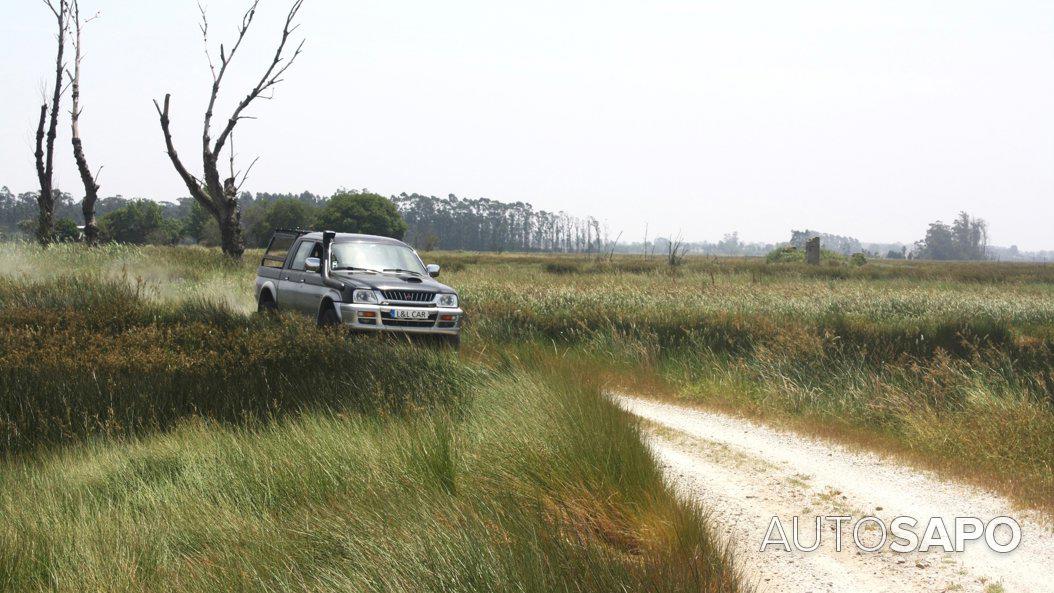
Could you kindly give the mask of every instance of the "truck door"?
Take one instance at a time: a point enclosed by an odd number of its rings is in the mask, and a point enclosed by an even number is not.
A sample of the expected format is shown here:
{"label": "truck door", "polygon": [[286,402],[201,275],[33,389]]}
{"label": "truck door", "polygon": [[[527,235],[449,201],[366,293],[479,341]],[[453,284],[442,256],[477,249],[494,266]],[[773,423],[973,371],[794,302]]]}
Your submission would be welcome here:
{"label": "truck door", "polygon": [[[303,282],[301,285],[300,294],[304,301],[305,311],[313,315],[317,314],[320,306],[323,295],[331,290],[324,285],[321,271],[313,272],[304,270],[303,275]],[[313,257],[322,259],[323,249],[321,242],[316,242],[308,257]]]}
{"label": "truck door", "polygon": [[310,272],[306,270],[305,264],[307,257],[321,257],[321,244],[313,240],[304,240],[299,243],[288,268],[283,271],[283,276],[279,285],[279,305],[313,315],[317,313],[321,297],[321,275],[316,272]]}
{"label": "truck door", "polygon": [[304,280],[304,262],[309,255],[314,245],[314,241],[300,241],[294,246],[289,265],[283,269],[278,286],[278,302],[280,307],[287,310],[303,311],[300,295],[300,286]]}

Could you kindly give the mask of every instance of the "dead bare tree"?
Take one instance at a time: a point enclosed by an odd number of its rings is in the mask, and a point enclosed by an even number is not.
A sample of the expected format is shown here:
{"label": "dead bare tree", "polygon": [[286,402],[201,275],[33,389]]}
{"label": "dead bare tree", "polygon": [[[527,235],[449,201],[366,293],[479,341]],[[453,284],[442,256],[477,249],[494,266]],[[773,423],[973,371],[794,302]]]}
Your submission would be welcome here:
{"label": "dead bare tree", "polygon": [[79,130],[79,118],[82,112],[80,104],[80,90],[82,53],[81,34],[83,25],[98,17],[98,13],[82,21],[80,17],[78,0],[73,0],[71,6],[72,11],[74,60],[73,65],[73,73],[69,75],[70,79],[72,108],[71,113],[71,139],[74,157],[85,192],[82,202],[82,212],[84,219],[84,236],[87,243],[94,246],[98,243],[98,228],[95,218],[95,204],[98,198],[98,175],[101,170],[93,175],[90,170],[84,152]]}
{"label": "dead bare tree", "polygon": [[[620,231],[618,235],[614,241],[607,244],[608,252],[607,256],[608,261],[612,261],[614,252],[623,233]],[[605,229],[605,236],[607,234]]]}
{"label": "dead bare tree", "polygon": [[672,238],[668,241],[667,262],[670,267],[676,267],[682,264],[691,247],[685,243],[681,235],[678,235],[676,239]]}
{"label": "dead bare tree", "polygon": [[[210,128],[215,104],[224,76],[255,16],[259,0],[254,0],[243,16],[236,40],[228,53],[222,43],[219,49],[219,66],[218,71],[208,49],[208,23],[204,8],[200,6],[202,18],[201,29],[206,46],[206,53],[213,80],[210,97],[204,118],[202,141],[203,178],[199,179],[190,173],[180,160],[174,147],[170,129],[170,94],[166,94],[162,103],[153,101],[158,112],[167,152],[174,167],[195,200],[217,221],[221,235],[221,246],[224,254],[239,260],[244,250],[237,197],[238,191],[252,167],[252,163],[239,180],[234,167],[233,132],[239,121],[252,118],[242,112],[257,98],[271,99],[271,95],[263,95],[282,81],[282,77],[301,52],[304,42],[300,42],[290,57],[286,58],[287,41],[300,25],[293,25],[304,0],[295,0],[288,13],[274,57],[257,84],[235,108],[219,136],[212,142]],[[222,151],[230,138],[230,176],[222,180],[218,168]]]}
{"label": "dead bare tree", "polygon": [[38,200],[39,213],[37,234],[38,240],[42,245],[48,245],[54,239],[54,203],[53,184],[54,144],[57,133],[57,127],[61,97],[64,91],[63,84],[64,64],[63,60],[65,37],[69,24],[69,6],[67,0],[58,0],[57,7],[53,0],[43,0],[44,4],[49,8],[55,17],[58,31],[57,36],[56,70],[54,87],[51,102],[50,117],[48,111],[48,105],[46,101],[41,105],[39,121],[36,134],[35,163],[40,189]]}

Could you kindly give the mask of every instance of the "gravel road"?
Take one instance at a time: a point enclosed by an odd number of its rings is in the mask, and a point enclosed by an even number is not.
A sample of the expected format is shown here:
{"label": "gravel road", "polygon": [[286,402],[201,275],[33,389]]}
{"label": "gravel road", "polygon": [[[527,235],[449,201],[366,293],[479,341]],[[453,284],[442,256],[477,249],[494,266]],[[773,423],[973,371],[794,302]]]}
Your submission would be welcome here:
{"label": "gravel road", "polygon": [[[1048,517],[1034,511],[1022,511],[1000,496],[897,463],[887,458],[721,414],[622,395],[612,396],[621,407],[642,419],[649,444],[676,491],[700,502],[727,536],[748,579],[762,592],[910,592],[975,591],[987,593],[1054,592],[1054,529]],[[878,552],[861,552],[853,542],[853,524],[864,516],[876,516],[888,527],[895,516],[911,516],[920,522],[914,531],[921,536],[931,517],[940,517],[951,530],[956,517],[976,517],[987,523],[996,516],[1013,517],[1021,527],[1021,542],[1014,551],[1000,554],[989,550],[983,540],[966,543],[965,551],[892,552],[887,545]],[[852,516],[842,529],[842,551],[835,551],[834,521],[823,521],[820,547],[815,552],[786,551],[782,545],[771,545],[759,552],[774,517],[779,517],[789,540],[794,515],[799,517],[799,544],[808,548],[815,540],[815,517]],[[866,546],[879,542],[880,530],[874,524],[859,531]],[[1000,543],[1009,540],[1009,530],[1003,526],[995,532]]]}

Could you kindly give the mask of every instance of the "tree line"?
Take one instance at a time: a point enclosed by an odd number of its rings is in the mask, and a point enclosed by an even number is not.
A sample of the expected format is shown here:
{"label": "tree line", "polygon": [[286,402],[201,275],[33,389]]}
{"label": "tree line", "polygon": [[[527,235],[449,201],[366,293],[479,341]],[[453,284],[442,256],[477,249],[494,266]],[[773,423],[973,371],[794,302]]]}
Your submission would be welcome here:
{"label": "tree line", "polygon": [[403,193],[391,198],[407,225],[407,241],[424,249],[491,251],[599,252],[612,243],[607,231],[594,217],[578,217],[562,212],[553,212],[537,209],[527,202],[502,202],[485,198],[469,199],[450,194],[445,198]]}
{"label": "tree line", "polygon": [[[256,193],[242,192],[238,198],[238,208],[245,214],[239,219],[240,231],[248,247],[264,247],[275,228],[324,228],[341,232],[356,232],[402,238],[407,228],[391,200],[380,195],[354,190],[340,190],[328,199],[305,191],[299,194]],[[118,195],[99,199],[95,205],[97,241],[142,244],[198,243],[210,246],[223,246],[223,233],[215,219],[193,198],[185,197],[173,202],[162,202],[139,198],[129,199]],[[14,193],[6,186],[0,188],[0,235],[36,236],[37,192]],[[53,193],[54,218],[51,241],[87,241],[83,210],[70,194],[56,189]]]}
{"label": "tree line", "polygon": [[[579,217],[537,209],[525,202],[506,203],[487,199],[440,198],[405,193],[387,198],[367,190],[340,190],[328,198],[307,191],[298,193],[241,192],[238,197],[239,226],[246,247],[263,247],[275,228],[323,228],[336,231],[384,235],[405,240],[422,249],[431,250],[600,252],[611,242],[602,226],[594,217]],[[223,234],[214,218],[193,198],[185,197],[169,203],[113,196],[96,200],[96,240],[143,244],[199,243],[212,246],[223,245]],[[37,192],[14,193],[6,186],[0,188],[0,234],[33,236],[36,228]],[[71,194],[56,189],[53,196],[55,224],[53,240],[83,240],[84,212]]]}
{"label": "tree line", "polygon": [[[241,192],[238,197],[239,233],[247,247],[264,247],[275,228],[310,228],[382,235],[402,239],[423,250],[447,250],[594,253],[655,253],[668,251],[669,238],[642,242],[618,242],[597,219],[538,209],[525,202],[508,203],[484,198],[468,199],[449,194],[446,198],[404,193],[389,198],[367,191],[341,189],[328,198],[308,191],[297,193]],[[950,225],[938,220],[930,224],[924,237],[913,245],[863,243],[856,238],[808,230],[792,230],[790,240],[781,244],[741,242],[737,233],[728,234],[719,242],[684,243],[693,254],[760,257],[778,248],[790,246],[802,249],[807,238],[820,237],[823,249],[843,255],[860,254],[891,259],[964,260],[1050,258],[1048,253],[1023,254],[1014,249],[991,248],[988,243],[987,222],[962,211]],[[183,197],[172,203],[112,196],[97,199],[94,208],[97,217],[94,240],[134,243],[223,245],[223,233],[213,216],[193,198]],[[38,192],[14,193],[5,186],[0,187],[0,235],[33,236],[37,228]],[[54,189],[54,240],[86,240],[84,208],[71,194]]]}

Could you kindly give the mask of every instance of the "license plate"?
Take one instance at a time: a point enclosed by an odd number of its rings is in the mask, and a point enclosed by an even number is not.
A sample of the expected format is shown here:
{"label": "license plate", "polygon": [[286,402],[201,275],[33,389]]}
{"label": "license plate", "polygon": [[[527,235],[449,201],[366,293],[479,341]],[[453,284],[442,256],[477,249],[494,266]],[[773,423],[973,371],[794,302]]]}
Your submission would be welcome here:
{"label": "license plate", "polygon": [[393,318],[399,319],[427,320],[430,314],[428,311],[418,310],[402,310],[396,309],[392,311]]}

